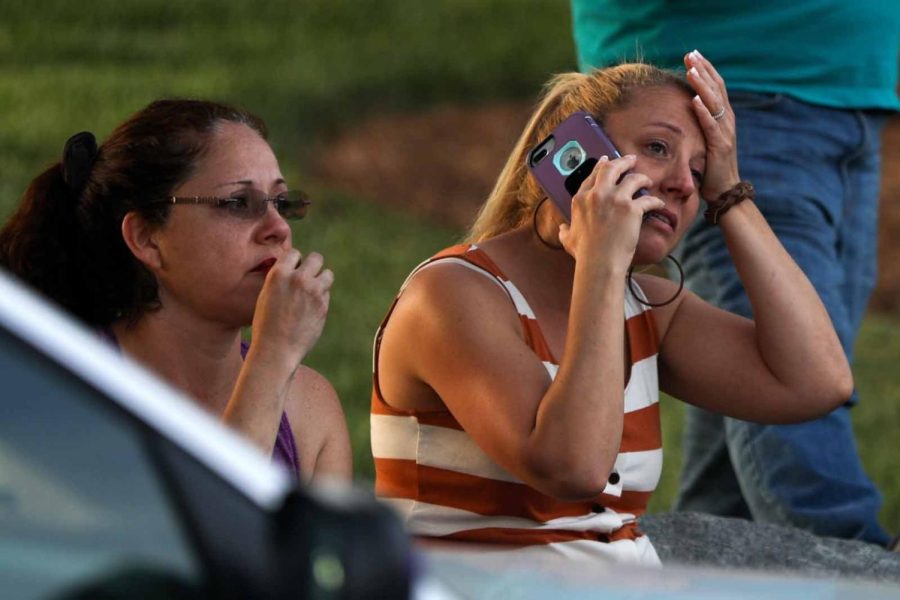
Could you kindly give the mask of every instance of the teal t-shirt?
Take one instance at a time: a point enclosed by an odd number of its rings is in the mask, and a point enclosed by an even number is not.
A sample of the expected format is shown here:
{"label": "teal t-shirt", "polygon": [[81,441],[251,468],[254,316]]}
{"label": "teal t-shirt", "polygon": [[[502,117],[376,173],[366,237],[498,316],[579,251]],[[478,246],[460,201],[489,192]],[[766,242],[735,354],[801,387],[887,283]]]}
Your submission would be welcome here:
{"label": "teal t-shirt", "polygon": [[898,97],[898,55],[900,51],[900,0],[643,0],[572,0],[573,27],[581,70],[638,59],[663,67],[682,68],[684,54],[696,48],[714,63],[730,89],[786,94],[807,102],[830,107],[866,109],[900,109]]}

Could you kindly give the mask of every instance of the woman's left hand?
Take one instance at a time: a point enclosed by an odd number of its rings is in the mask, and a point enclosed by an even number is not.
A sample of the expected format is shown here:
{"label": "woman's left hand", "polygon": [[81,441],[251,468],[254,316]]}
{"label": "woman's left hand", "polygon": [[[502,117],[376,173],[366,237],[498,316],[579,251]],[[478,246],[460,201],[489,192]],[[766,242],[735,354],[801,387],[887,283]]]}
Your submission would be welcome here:
{"label": "woman's left hand", "polygon": [[701,195],[705,199],[713,201],[740,181],[737,163],[736,132],[735,117],[729,102],[725,83],[711,63],[696,50],[685,55],[684,60],[688,81],[697,93],[692,102],[692,106],[705,136],[707,145],[707,160]]}

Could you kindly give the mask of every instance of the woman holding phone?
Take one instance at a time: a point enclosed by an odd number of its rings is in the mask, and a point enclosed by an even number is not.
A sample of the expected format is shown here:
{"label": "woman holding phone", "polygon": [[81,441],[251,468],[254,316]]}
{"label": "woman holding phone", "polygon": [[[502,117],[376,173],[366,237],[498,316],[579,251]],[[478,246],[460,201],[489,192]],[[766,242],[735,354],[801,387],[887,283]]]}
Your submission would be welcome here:
{"label": "woman holding phone", "polygon": [[[845,401],[852,391],[852,376],[829,318],[809,282],[777,240],[752,202],[752,185],[741,181],[735,150],[735,124],[724,83],[712,65],[696,51],[685,56],[686,77],[642,64],[625,64],[585,74],[567,73],[551,80],[464,244],[443,251],[417,268],[404,285],[379,330],[375,345],[372,437],[377,494],[397,507],[412,533],[425,541],[478,543],[480,548],[514,552],[508,556],[553,554],[647,564],[659,563],[656,551],[636,525],[658,481],[662,463],[658,389],[698,406],[744,419],[788,424],[819,416]],[[702,196],[709,200],[707,216],[721,227],[754,307],[753,321],[716,309],[672,281],[631,271],[633,267],[663,262],[696,215]],[[600,159],[571,199],[571,222],[546,196],[526,166],[526,158],[566,117],[581,110],[593,115],[623,156]]]}
{"label": "woman holding phone", "polygon": [[[60,159],[31,182],[20,207],[0,233],[0,264],[97,330],[122,351],[161,376],[306,481],[328,477],[349,478],[351,471],[349,440],[341,406],[330,383],[302,363],[324,328],[333,276],[316,252],[303,257],[293,246],[288,219],[304,217],[309,203],[303,193],[289,190],[268,142],[264,122],[249,113],[217,103],[197,100],[159,100],[124,121],[99,147],[88,131],[70,137]],[[253,342],[249,347],[241,341],[241,328],[252,324]]]}

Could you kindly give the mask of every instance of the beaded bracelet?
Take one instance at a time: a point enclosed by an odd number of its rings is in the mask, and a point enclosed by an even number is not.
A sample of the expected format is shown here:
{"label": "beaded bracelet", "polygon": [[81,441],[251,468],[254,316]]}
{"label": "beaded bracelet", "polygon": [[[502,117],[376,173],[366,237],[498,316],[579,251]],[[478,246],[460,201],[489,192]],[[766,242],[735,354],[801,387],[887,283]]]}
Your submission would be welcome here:
{"label": "beaded bracelet", "polygon": [[755,193],[753,185],[748,181],[740,181],[731,188],[722,193],[714,203],[709,203],[704,214],[705,220],[712,225],[717,225],[720,218],[724,214],[732,207],[747,199],[753,200]]}

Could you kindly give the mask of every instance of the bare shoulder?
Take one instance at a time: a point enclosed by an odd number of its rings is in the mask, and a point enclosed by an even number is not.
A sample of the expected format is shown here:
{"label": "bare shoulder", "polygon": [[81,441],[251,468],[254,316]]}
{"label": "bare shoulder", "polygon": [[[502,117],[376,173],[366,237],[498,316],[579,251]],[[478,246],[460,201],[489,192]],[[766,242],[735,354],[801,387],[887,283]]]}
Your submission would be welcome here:
{"label": "bare shoulder", "polygon": [[301,463],[301,472],[314,477],[324,474],[349,477],[351,473],[349,436],[343,410],[337,393],[329,381],[322,375],[313,369],[301,364],[295,373],[292,387],[285,404],[285,411],[291,424]]}
{"label": "bare shoulder", "polygon": [[498,317],[498,313],[509,312],[512,317],[516,314],[510,311],[511,304],[507,292],[493,276],[472,265],[447,261],[432,264],[418,272],[409,283],[400,298],[390,321],[412,319],[422,325],[429,324],[436,326],[456,322],[462,317],[469,321],[482,319],[492,321]]}
{"label": "bare shoulder", "polygon": [[[477,337],[493,334],[501,330],[518,333],[520,327],[517,314],[506,291],[497,280],[485,272],[449,260],[431,265],[416,274],[402,293],[384,329],[379,360],[382,381],[390,387],[396,376],[407,377],[424,382],[429,379],[426,373],[433,362],[443,366],[446,353],[472,344]],[[400,395],[404,396],[411,390],[405,389]]]}
{"label": "bare shoulder", "polygon": [[481,290],[490,290],[495,288],[502,292],[495,278],[476,266],[461,259],[453,260],[448,259],[430,264],[420,270],[410,281],[404,292],[404,296],[410,293],[429,293],[442,295],[451,294],[455,291],[467,294],[477,293]]}
{"label": "bare shoulder", "polygon": [[296,402],[327,406],[335,403],[339,406],[337,394],[330,382],[317,371],[305,365],[300,365],[294,377],[293,392],[291,399]]}
{"label": "bare shoulder", "polygon": [[327,434],[326,428],[322,427],[323,422],[330,422],[337,419],[344,420],[343,410],[336,391],[329,381],[322,375],[313,369],[304,365],[300,365],[295,373],[291,391],[285,405],[285,409],[292,426],[295,430],[311,430],[310,435],[323,435]]}

